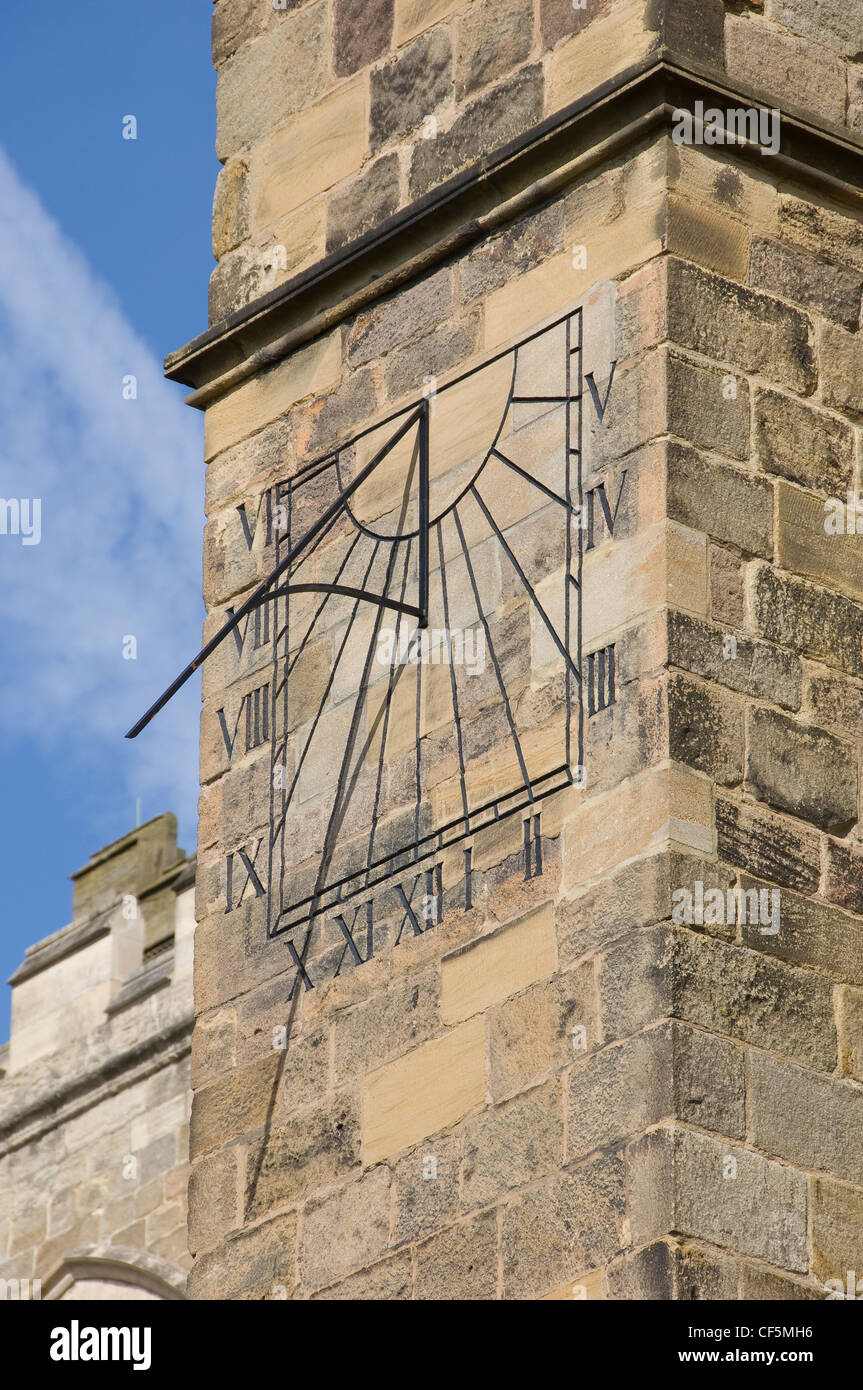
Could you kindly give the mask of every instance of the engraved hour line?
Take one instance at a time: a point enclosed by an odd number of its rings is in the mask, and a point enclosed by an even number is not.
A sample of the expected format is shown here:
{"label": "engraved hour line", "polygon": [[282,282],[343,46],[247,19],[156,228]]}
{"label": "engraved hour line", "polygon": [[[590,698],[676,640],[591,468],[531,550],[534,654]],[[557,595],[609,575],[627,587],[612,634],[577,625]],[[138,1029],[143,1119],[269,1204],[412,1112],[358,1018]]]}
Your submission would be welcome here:
{"label": "engraved hour line", "polygon": [[[371,822],[367,858],[369,866],[373,860],[373,850],[377,824],[385,758],[385,748],[388,731],[392,697],[395,686],[395,667],[397,643],[393,642],[392,647],[388,685],[378,763],[375,798]],[[400,595],[402,602],[406,591],[412,546],[412,540],[408,540],[406,550]],[[369,730],[363,754],[367,753],[376,729]],[[371,870],[368,866],[366,873],[366,882],[367,886]],[[400,673],[406,669],[402,665]]]}
{"label": "engraved hour line", "polygon": [[[350,785],[346,785],[346,774],[352,759],[363,705],[358,700],[354,705],[352,719],[336,785],[336,792],[325,835],[323,852],[319,865],[312,896],[312,923],[316,914],[315,907],[325,889],[324,885],[334,851],[335,841],[338,835],[346,806],[354,785],[361,773],[362,759],[358,760],[355,773]],[[369,672],[374,657],[384,610],[377,606],[373,629],[360,682],[360,690],[367,689]],[[381,592],[386,595],[391,587],[399,544],[392,544]],[[406,487],[399,520],[403,521],[408,502],[408,492]],[[304,956],[308,947],[310,936],[304,946]],[[376,555],[380,542],[376,541],[374,551]]]}
{"label": "engraved hour line", "polygon": [[[359,608],[360,600],[356,599],[350,618],[338,652],[332,666],[329,677],[307,739],[297,765],[288,795],[279,820],[272,830],[272,836],[277,835],[286,814],[287,806],[291,801],[307,754],[335,677],[343,653],[348,641]],[[381,543],[376,541],[363,581],[363,587],[367,583]]]}
{"label": "engraved hour line", "polygon": [[576,678],[580,680],[580,675],[576,666],[535,594],[532,587],[523,572],[516,558],[495,521],[474,485],[471,485],[471,492],[481,509],[505,553],[516,571],[537,611],[564,660],[571,669]]}
{"label": "engraved hour line", "polygon": [[[483,611],[470,558],[457,508],[452,513],[454,523],[457,529],[478,614],[483,624],[488,651],[491,657],[497,680],[505,705],[506,714],[520,769],[524,786],[530,801],[534,801],[533,789],[531,785],[514,721],[508,696],[502,678],[495,650],[491,638],[489,624]],[[496,806],[495,811],[495,819],[500,818]]]}
{"label": "engraved hour line", "polygon": [[[454,665],[450,660],[449,666],[459,764],[460,789],[465,821],[465,829],[469,829],[469,813],[466,786],[465,767],[458,701],[457,686]],[[450,632],[449,609],[442,535],[442,525],[439,520],[436,525],[439,555],[445,630]]]}

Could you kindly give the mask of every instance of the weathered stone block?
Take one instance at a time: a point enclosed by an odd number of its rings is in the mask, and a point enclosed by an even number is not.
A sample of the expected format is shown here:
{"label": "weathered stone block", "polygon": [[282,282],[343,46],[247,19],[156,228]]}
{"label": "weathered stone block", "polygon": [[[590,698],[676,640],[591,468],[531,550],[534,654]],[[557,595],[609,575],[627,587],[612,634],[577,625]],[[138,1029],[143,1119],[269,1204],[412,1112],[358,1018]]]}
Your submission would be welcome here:
{"label": "weathered stone block", "polygon": [[849,1187],[821,1177],[814,1177],[811,1182],[813,1258],[811,1271],[822,1281],[838,1278],[845,1289],[848,1270],[863,1270],[863,1192],[859,1188]]}
{"label": "weathered stone block", "polygon": [[835,500],[832,508],[820,498],[781,480],[777,486],[776,562],[784,571],[799,574],[829,588],[843,590],[855,598],[863,598],[863,549],[857,536],[840,534],[827,530],[828,518],[835,515]]}
{"label": "weathered stone block", "polygon": [[813,256],[774,239],[754,238],[750,251],[750,282],[753,287],[792,301],[853,330],[859,325],[863,284],[863,277],[856,271]]}
{"label": "weathered stone block", "polygon": [[820,879],[820,838],[817,833],[789,821],[780,819],[749,803],[737,803],[717,795],[716,806],[717,851],[720,859],[765,880],[809,894],[817,891]]}
{"label": "weathered stone block", "polygon": [[839,56],[823,45],[781,32],[757,18],[727,14],[725,25],[726,67],[730,83],[741,82],[772,104],[778,93],[792,94],[787,103],[790,108],[816,114],[821,118],[838,125],[844,121],[846,105],[845,68]]}
{"label": "weathered stone block", "polygon": [[863,915],[863,850],[858,846],[828,839],[825,843],[826,861],[825,895],[830,901],[859,915]]}
{"label": "weathered stone block", "polygon": [[[741,928],[744,944],[795,964],[814,967],[840,981],[863,985],[863,932],[858,921],[835,907],[800,897],[796,893],[786,890],[781,892],[779,931],[774,934],[762,932],[757,924],[748,923]],[[754,882],[744,875],[740,881],[745,890],[751,888]],[[762,890],[766,884],[757,882],[753,885]]]}
{"label": "weathered stone block", "polygon": [[297,1283],[296,1264],[297,1215],[288,1213],[251,1230],[236,1236],[198,1259],[189,1274],[188,1291],[191,1298],[219,1301],[237,1299],[256,1300],[277,1299],[289,1294]]}
{"label": "weathered stone block", "polygon": [[701,1128],[742,1140],[746,1131],[744,1048],[733,1042],[709,1033],[675,1022],[672,1032],[673,1062],[671,1073],[673,1093],[674,1117]]}
{"label": "weathered stone block", "polygon": [[702,205],[677,196],[670,196],[668,203],[668,225],[667,236],[669,253],[684,260],[693,261],[704,268],[731,279],[745,282],[748,274],[749,232],[745,224],[732,217],[726,216],[709,203]]}
{"label": "weathered stone block", "polygon": [[786,1166],[723,1141],[689,1131],[670,1127],[657,1130],[632,1144],[629,1150],[632,1238],[637,1245],[673,1230],[793,1270],[805,1272],[808,1268],[806,1236],[806,1178]]}
{"label": "weathered stone block", "polygon": [[397,211],[400,199],[400,177],[398,156],[394,153],[383,156],[369,164],[354,180],[334,191],[327,200],[326,217],[326,252],[332,252],[377,227]]}
{"label": "weathered stone block", "polygon": [[394,1057],[403,1055],[443,1030],[439,1005],[437,969],[395,983],[394,987],[351,1009],[338,1014],[335,1021],[334,1060],[336,1083],[363,1074]]}
{"label": "weathered stone block", "polygon": [[264,1215],[272,1208],[288,1204],[309,1188],[331,1182],[348,1172],[359,1163],[360,1121],[354,1097],[343,1095],[315,1108],[306,1110],[268,1133],[259,1143],[250,1146],[247,1157],[245,1179],[244,1219],[248,1221]]}
{"label": "weathered stone block", "polygon": [[826,1076],[754,1050],[750,1054],[749,1091],[750,1140],[758,1147],[802,1168],[829,1173],[841,1180],[863,1187],[863,1153],[859,1141],[860,1126],[863,1121],[863,1088],[853,1082]]}
{"label": "weathered stone block", "polygon": [[224,161],[312,102],[323,90],[326,79],[327,38],[325,5],[319,4],[306,8],[254,42],[245,45],[221,68],[217,89],[217,156]]}
{"label": "weathered stone block", "polygon": [[815,388],[816,376],[810,322],[804,314],[772,298],[718,277],[672,257],[668,269],[668,326],[671,341],[742,370],[760,374],[786,385],[799,394],[809,394]]}
{"label": "weathered stone block", "polygon": [[747,553],[770,558],[773,552],[773,490],[770,483],[740,469],[721,463],[672,440],[667,447],[667,505],[669,518],[699,531],[703,531],[721,541],[730,542]]}
{"label": "weathered stone block", "polygon": [[518,1200],[504,1205],[502,1230],[503,1298],[520,1299],[542,1296],[582,1272],[603,1265],[620,1249],[626,1212],[625,1167],[621,1153],[606,1153],[534,1185]]}
{"label": "weathered stone block", "polygon": [[714,1249],[676,1242],[654,1241],[641,1249],[625,1255],[612,1263],[607,1273],[610,1298],[645,1301],[673,1300],[735,1300],[738,1295],[738,1266],[736,1260]]}
{"label": "weathered stone block", "polygon": [[542,71],[537,65],[523,69],[482,95],[462,110],[448,130],[439,132],[436,139],[422,140],[414,146],[410,175],[410,197],[420,197],[459,169],[477,160],[482,154],[508,142],[537,122],[542,116],[543,94]]}
{"label": "weathered stone block", "polygon": [[854,433],[845,423],[826,413],[774,391],[758,390],[755,403],[755,446],[761,468],[808,487],[843,496],[852,481],[854,461]]}
{"label": "weathered stone block", "polygon": [[464,1162],[462,1172],[462,1201],[466,1209],[496,1202],[502,1193],[530,1182],[561,1166],[564,1156],[563,1143],[564,1125],[561,1083],[555,1079],[466,1121],[464,1140]]}
{"label": "weathered stone block", "polygon": [[329,1195],[308,1200],[304,1209],[300,1251],[300,1274],[303,1287],[312,1288],[332,1283],[346,1274],[372,1263],[385,1251],[388,1243],[389,1218],[390,1174],[386,1167],[377,1167]]}
{"label": "weathered stone block", "polygon": [[837,1004],[837,1017],[839,1032],[840,1065],[843,1074],[857,1081],[863,1081],[863,991],[846,987],[839,990]]}
{"label": "weathered stone block", "polygon": [[247,158],[240,156],[226,164],[217,177],[214,197],[213,220],[213,250],[215,257],[219,260],[248,237],[250,226],[249,195],[249,171]]}
{"label": "weathered stone block", "polygon": [[855,5],[848,5],[845,0],[822,0],[816,7],[804,0],[772,0],[770,16],[773,21],[808,39],[827,44],[846,56],[858,59],[863,47],[863,17]]}
{"label": "weathered stone block", "polygon": [[264,1125],[269,1110],[274,1105],[280,1055],[272,1052],[250,1066],[232,1072],[224,1078],[196,1092],[193,1100],[191,1123],[191,1152],[194,1157],[220,1147],[233,1138]]}
{"label": "weathered stone block", "polygon": [[393,1242],[398,1244],[425,1236],[448,1224],[457,1214],[460,1196],[460,1170],[464,1139],[460,1133],[446,1138],[437,1137],[428,1145],[417,1149],[401,1158],[393,1167]]}
{"label": "weathered stone block", "polygon": [[673,1015],[714,1032],[762,1047],[824,1071],[831,1071],[836,1061],[836,1037],[832,1011],[831,983],[812,971],[804,970],[742,947],[679,929],[673,942],[673,963],[666,967],[673,993]]}
{"label": "weathered stone block", "polygon": [[813,722],[819,726],[858,742],[863,741],[863,689],[849,681],[819,673],[812,676],[807,691],[807,710]]}
{"label": "weathered stone block", "polygon": [[708,685],[700,684],[679,675],[669,675],[667,687],[669,731],[669,753],[672,758],[708,775],[721,785],[735,785],[742,780],[744,751],[743,732],[743,709],[740,703]]}
{"label": "weathered stone block", "polygon": [[748,709],[747,714],[746,788],[775,808],[810,821],[820,828],[844,835],[857,818],[857,766],[850,747],[830,734],[798,723],[783,715],[770,710]]}
{"label": "weathered stone block", "polygon": [[752,585],[752,608],[757,631],[769,641],[776,642],[801,655],[808,656],[857,676],[863,675],[863,608],[841,595],[783,574],[767,566],[756,569]]}
{"label": "weathered stone block", "polygon": [[732,628],[742,628],[745,623],[744,580],[742,562],[734,553],[717,545],[711,545],[709,558],[710,574],[710,616],[716,622]]}
{"label": "weathered stone block", "polygon": [[412,1299],[412,1280],[411,1259],[409,1253],[382,1260],[336,1284],[312,1294],[310,1300],[383,1301],[406,1301]]}
{"label": "weathered stone block", "polygon": [[749,433],[750,411],[748,384],[744,381],[738,382],[736,395],[730,399],[724,392],[728,377],[726,372],[694,363],[671,352],[667,360],[668,431],[700,447],[736,459],[747,460],[749,456]]}
{"label": "weathered stone block", "polygon": [[593,21],[608,13],[616,0],[599,0],[578,9],[572,4],[572,0],[540,0],[540,15],[541,35],[544,47],[551,48],[563,38],[579,33]]}
{"label": "weathered stone block", "polygon": [[386,52],[391,43],[394,19],[394,0],[361,0],[360,5],[354,0],[332,0],[332,61],[335,74],[339,77],[346,76],[369,64]]}
{"label": "weathered stone block", "polygon": [[490,1080],[492,1097],[496,1101],[512,1095],[536,1083],[573,1060],[576,1038],[573,1029],[585,1029],[587,1050],[591,1050],[597,1042],[597,1029],[593,967],[590,961],[581,966],[535,986],[508,1000],[489,1013]]}
{"label": "weathered stone block", "polygon": [[454,304],[452,272],[445,268],[396,295],[368,313],[358,317],[350,333],[348,349],[348,361],[354,366],[373,361],[382,355],[424,333],[450,313]]}
{"label": "weathered stone block", "polygon": [[529,57],[533,40],[533,0],[480,0],[460,16],[457,27],[456,72],[456,97],[460,100],[508,72]]}
{"label": "weathered stone block", "polygon": [[668,663],[741,693],[795,710],[800,708],[802,679],[801,663],[795,655],[735,633],[736,651],[729,649],[723,629],[708,624],[691,615],[671,610],[668,614]]}
{"label": "weathered stone block", "polygon": [[419,127],[452,93],[452,50],[450,32],[445,28],[438,28],[417,38],[370,74],[370,147],[375,150]]}
{"label": "weathered stone block", "polygon": [[416,1252],[417,1267],[415,1297],[421,1300],[488,1300],[497,1297],[498,1271],[496,1216],[494,1212],[489,1212],[453,1226],[419,1245]]}
{"label": "weathered stone block", "polygon": [[674,1067],[671,1025],[663,1025],[584,1059],[570,1072],[567,1094],[567,1159],[571,1160],[629,1137],[673,1114]]}
{"label": "weathered stone block", "polygon": [[820,328],[819,357],[821,367],[822,395],[825,404],[834,409],[850,414],[859,420],[863,415],[863,341],[859,332],[850,332],[840,325],[825,323]]}

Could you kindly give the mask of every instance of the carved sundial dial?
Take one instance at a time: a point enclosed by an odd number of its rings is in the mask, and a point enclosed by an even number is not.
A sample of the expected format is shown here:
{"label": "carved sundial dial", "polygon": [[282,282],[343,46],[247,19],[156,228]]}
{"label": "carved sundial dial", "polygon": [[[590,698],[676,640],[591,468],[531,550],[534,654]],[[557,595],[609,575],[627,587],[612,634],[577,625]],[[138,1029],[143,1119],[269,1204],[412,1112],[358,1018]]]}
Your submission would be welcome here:
{"label": "carved sundial dial", "polygon": [[[418,930],[414,891],[439,897],[442,855],[462,852],[465,905],[470,906],[472,851],[487,826],[521,817],[526,876],[541,872],[541,807],[546,797],[581,780],[584,718],[581,640],[582,552],[592,513],[581,492],[584,390],[602,419],[614,373],[602,399],[592,377],[584,378],[582,310],[576,309],[514,346],[447,382],[427,381],[426,393],[275,486],[266,501],[276,560],[272,571],[132,731],[133,737],[225,637],[253,614],[264,615],[272,650],[271,676],[235,710],[219,710],[222,734],[230,754],[244,708],[252,747],[269,741],[270,809],[268,835],[227,855],[226,912],[251,896],[267,896],[267,936],[287,936],[323,915],[337,918],[358,962],[363,959],[351,934],[360,908],[387,892]],[[614,699],[613,649],[591,656],[590,712]]]}

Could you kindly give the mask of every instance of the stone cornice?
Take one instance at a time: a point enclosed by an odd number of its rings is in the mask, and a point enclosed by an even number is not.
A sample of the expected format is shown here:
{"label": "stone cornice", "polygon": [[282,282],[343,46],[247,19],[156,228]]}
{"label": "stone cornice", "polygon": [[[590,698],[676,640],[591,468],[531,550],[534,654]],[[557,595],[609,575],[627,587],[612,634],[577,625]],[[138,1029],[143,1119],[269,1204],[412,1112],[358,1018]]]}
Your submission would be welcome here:
{"label": "stone cornice", "polygon": [[[667,127],[676,108],[691,109],[699,99],[709,106],[767,105],[782,112],[782,147],[768,163],[788,176],[815,185],[835,198],[860,205],[863,198],[863,147],[844,128],[814,124],[772,94],[722,85],[716,74],[682,67],[667,52],[625,72],[476,163],[353,242],[310,267],[216,325],[165,359],[167,378],[195,388],[187,402],[202,409],[243,380],[272,365],[370,303],[432,268],[445,258],[469,248],[626,147]],[[757,145],[724,146],[728,159],[768,162]]]}

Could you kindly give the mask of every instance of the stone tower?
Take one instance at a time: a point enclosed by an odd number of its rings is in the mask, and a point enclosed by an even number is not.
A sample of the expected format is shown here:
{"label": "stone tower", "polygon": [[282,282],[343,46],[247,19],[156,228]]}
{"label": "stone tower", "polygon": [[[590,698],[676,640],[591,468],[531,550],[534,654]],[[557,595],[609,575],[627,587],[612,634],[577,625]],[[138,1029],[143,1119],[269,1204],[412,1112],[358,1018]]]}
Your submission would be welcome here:
{"label": "stone tower", "polygon": [[517,1299],[824,1298],[827,1282],[863,1268],[863,945],[859,763],[863,718],[863,553],[855,522],[863,412],[863,63],[863,8],[851,0],[441,0],[217,0],[213,17],[219,112],[211,328],[167,361],[207,419],[206,639],[237,620],[204,663],[190,1201],[191,1295],[198,1298]]}

